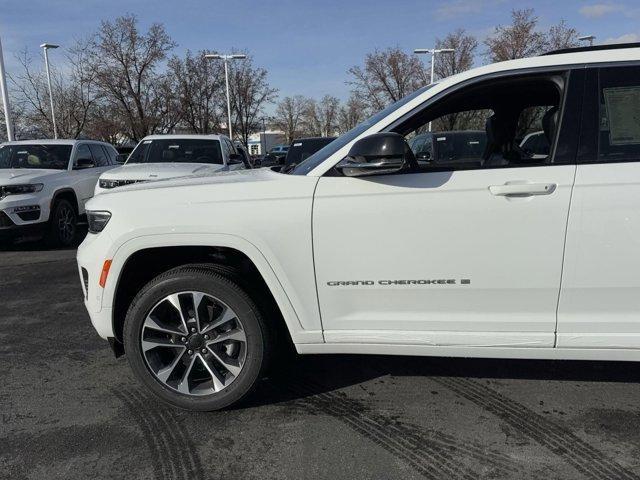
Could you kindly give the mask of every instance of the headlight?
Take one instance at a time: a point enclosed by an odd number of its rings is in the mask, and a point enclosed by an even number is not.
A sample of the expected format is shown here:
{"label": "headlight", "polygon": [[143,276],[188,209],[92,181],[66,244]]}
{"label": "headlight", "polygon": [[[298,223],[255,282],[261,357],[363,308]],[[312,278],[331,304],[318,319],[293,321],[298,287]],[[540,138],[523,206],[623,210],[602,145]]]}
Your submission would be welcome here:
{"label": "headlight", "polygon": [[0,186],[0,199],[8,195],[32,193],[40,192],[43,188],[43,184],[20,184],[12,185]]}
{"label": "headlight", "polygon": [[118,180],[100,179],[99,184],[100,188],[107,189],[112,189],[117,187],[129,185],[142,182],[145,180]]}
{"label": "headlight", "polygon": [[111,213],[107,211],[87,211],[88,231],[95,234],[103,231],[109,221],[111,217]]}
{"label": "headlight", "polygon": [[115,180],[99,179],[99,184],[100,188],[106,189],[110,189],[114,188],[118,186],[118,182],[119,181]]}

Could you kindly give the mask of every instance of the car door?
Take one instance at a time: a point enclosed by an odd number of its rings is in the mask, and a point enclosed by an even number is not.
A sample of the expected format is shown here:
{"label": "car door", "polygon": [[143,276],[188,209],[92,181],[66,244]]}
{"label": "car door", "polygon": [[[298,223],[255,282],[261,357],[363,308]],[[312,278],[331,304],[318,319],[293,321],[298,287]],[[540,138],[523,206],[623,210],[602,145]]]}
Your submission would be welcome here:
{"label": "car door", "polygon": [[90,147],[88,143],[79,143],[74,150],[71,176],[74,180],[76,193],[79,197],[79,205],[82,211],[85,204],[93,195],[96,183],[99,176],[98,170],[105,171],[96,167],[96,160],[93,156]]}
{"label": "car door", "polygon": [[[579,72],[571,78],[563,71],[563,88],[555,102],[565,106],[557,115],[563,119],[551,134],[559,140],[553,155],[541,161],[527,159],[524,163],[500,165],[490,156],[473,168],[466,158],[460,169],[450,165],[445,170],[429,165],[411,173],[353,178],[334,174],[321,177],[316,188],[313,211],[313,238],[318,294],[326,342],[539,347],[553,347],[567,217],[575,172],[576,112],[580,104],[583,80]],[[478,92],[469,86],[429,107],[434,113],[452,108],[469,111]],[[515,100],[525,101],[532,86],[517,77],[509,87]],[[485,83],[486,96],[493,93],[498,102],[506,88]],[[413,114],[438,126],[444,118],[432,118],[428,110]],[[548,106],[544,118],[558,107]],[[470,124],[469,131],[479,127]]]}
{"label": "car door", "polygon": [[577,171],[569,218],[563,278],[558,317],[558,346],[590,348],[640,348],[640,200],[640,65],[611,67],[590,70],[587,82]]}

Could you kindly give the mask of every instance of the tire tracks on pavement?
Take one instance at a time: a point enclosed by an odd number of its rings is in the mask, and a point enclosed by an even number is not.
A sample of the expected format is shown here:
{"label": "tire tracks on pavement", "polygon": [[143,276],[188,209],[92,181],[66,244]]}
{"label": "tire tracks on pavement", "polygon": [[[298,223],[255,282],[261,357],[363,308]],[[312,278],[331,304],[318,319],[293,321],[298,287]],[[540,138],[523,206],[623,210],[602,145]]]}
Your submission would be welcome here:
{"label": "tire tracks on pavement", "polygon": [[147,445],[151,458],[155,480],[188,480],[205,478],[201,460],[195,446],[188,432],[177,418],[175,412],[164,407],[150,408],[150,399],[133,387],[126,387],[119,389],[112,389],[113,394],[120,400],[127,409],[140,430]]}
{"label": "tire tracks on pavement", "polygon": [[506,476],[519,471],[510,458],[452,437],[438,432],[430,432],[425,435],[425,428],[400,422],[383,414],[373,412],[360,402],[338,392],[325,392],[323,387],[313,382],[301,381],[287,387],[294,394],[304,398],[296,400],[297,404],[322,414],[329,415],[343,423],[356,432],[409,465],[426,478],[436,480],[444,478],[453,479],[474,480],[478,478],[477,471],[466,466],[460,459],[470,459],[491,469],[496,476]]}
{"label": "tire tracks on pavement", "polygon": [[627,480],[639,480],[638,475],[611,459],[566,428],[548,419],[520,403],[505,396],[491,388],[471,379],[452,377],[432,377],[434,381],[496,416],[505,423],[562,458],[576,470],[589,479],[598,480],[606,479]]}

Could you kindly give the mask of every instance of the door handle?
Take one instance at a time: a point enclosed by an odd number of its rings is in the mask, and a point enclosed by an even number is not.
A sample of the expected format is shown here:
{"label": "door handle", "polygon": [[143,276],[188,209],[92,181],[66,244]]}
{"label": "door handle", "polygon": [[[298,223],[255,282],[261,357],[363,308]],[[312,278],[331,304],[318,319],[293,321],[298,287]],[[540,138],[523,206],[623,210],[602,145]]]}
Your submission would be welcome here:
{"label": "door handle", "polygon": [[552,194],[558,185],[554,183],[514,183],[508,182],[502,185],[497,185],[489,186],[489,192],[495,196],[518,197],[525,197],[539,195],[547,195]]}

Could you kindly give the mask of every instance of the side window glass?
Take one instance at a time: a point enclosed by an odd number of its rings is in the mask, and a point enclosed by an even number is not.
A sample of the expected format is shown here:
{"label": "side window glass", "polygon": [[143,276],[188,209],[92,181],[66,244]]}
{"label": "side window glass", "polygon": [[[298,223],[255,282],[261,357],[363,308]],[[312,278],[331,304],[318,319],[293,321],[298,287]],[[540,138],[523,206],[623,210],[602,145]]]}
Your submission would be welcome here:
{"label": "side window glass", "polygon": [[561,85],[566,85],[567,74],[559,73],[534,77],[518,77],[484,82],[453,93],[434,105],[410,118],[395,130],[405,135],[416,158],[420,171],[441,171],[534,166],[553,164],[552,149],[559,126],[561,100],[563,96]]}
{"label": "side window glass", "polygon": [[94,162],[91,152],[87,144],[82,144],[78,146],[75,157],[74,166],[81,164],[87,165],[88,162]]}
{"label": "side window glass", "polygon": [[114,166],[117,162],[117,152],[115,149],[108,146],[102,145],[102,147],[109,160],[109,164]]}
{"label": "side window glass", "polygon": [[89,147],[95,162],[96,167],[103,167],[111,165],[107,156],[101,146],[97,144],[89,144]]}
{"label": "side window glass", "polygon": [[618,67],[601,69],[599,75],[599,129],[598,162],[617,162],[640,161],[640,67]]}

